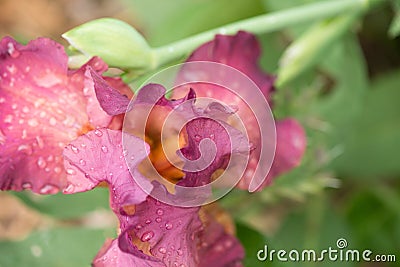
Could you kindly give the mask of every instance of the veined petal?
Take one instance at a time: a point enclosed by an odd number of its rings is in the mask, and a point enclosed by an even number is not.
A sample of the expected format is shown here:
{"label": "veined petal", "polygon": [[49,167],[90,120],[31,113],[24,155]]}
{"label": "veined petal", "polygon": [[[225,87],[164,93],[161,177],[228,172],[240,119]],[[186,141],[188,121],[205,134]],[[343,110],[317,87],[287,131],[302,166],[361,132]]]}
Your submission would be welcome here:
{"label": "veined petal", "polygon": [[[260,55],[260,46],[254,35],[244,32],[239,32],[234,36],[220,35],[216,35],[215,39],[201,46],[192,53],[186,62],[201,61],[210,61],[225,64],[234,68],[240,71],[246,75],[257,85],[267,101],[272,104],[271,96],[275,89],[273,85],[275,77],[263,72],[258,63]],[[248,106],[244,100],[239,98],[232,91],[211,84],[198,82],[195,87],[192,87],[198,97],[207,97],[218,100],[224,103],[236,105],[237,110],[237,114],[241,119],[249,135],[249,139],[254,148],[251,153],[247,167],[237,187],[244,189],[248,189],[256,169],[259,164],[262,144],[261,143],[261,135],[258,122],[252,110],[255,107]],[[260,189],[271,182],[273,178],[283,173],[288,171],[299,164],[305,149],[305,136],[304,131],[298,123],[291,119],[289,125],[297,125],[292,127],[282,127],[279,121],[276,125],[277,129],[276,136],[277,139],[276,154],[269,173]],[[221,77],[228,74],[223,72],[219,73],[211,72],[205,68],[198,72],[219,81]],[[175,97],[181,97],[183,92],[178,90],[172,95]],[[296,139],[297,144],[296,148],[290,145],[284,145],[293,143],[292,138]],[[235,84],[239,88],[245,88],[245,86],[240,84]],[[178,83],[185,78],[178,77]],[[292,134],[287,131],[294,131]],[[251,97],[250,93],[247,97]]]}
{"label": "veined petal", "polygon": [[99,58],[94,58],[79,70],[73,71],[68,70],[67,64],[68,58],[62,46],[48,38],[39,38],[30,42],[25,46],[19,44],[10,37],[4,37],[0,43],[0,159],[1,167],[0,190],[15,190],[30,189],[36,193],[47,194],[55,193],[66,186],[66,174],[63,163],[62,156],[63,148],[72,140],[97,126],[108,126],[113,118],[102,110],[96,100],[91,77],[85,77],[85,69],[89,66],[98,73],[102,73],[107,69],[107,65]]}
{"label": "veined petal", "polygon": [[142,267],[166,267],[163,263],[159,262],[151,261],[146,260],[139,257],[136,257],[128,253],[121,251],[118,245],[118,240],[116,239],[114,240],[107,240],[96,256],[92,264],[93,267],[125,267],[129,266]]}
{"label": "veined petal", "polygon": [[[69,184],[63,193],[75,193],[90,190],[101,182],[108,182],[111,193],[111,205],[114,211],[118,214],[124,214],[124,207],[142,202],[146,199],[147,195],[137,184],[131,175],[131,171],[135,176],[135,179],[141,181],[141,185],[146,187],[146,191],[151,191],[151,185],[136,169],[137,165],[149,154],[149,147],[143,140],[120,131],[99,128],[80,137],[72,142],[65,148],[64,153],[66,168],[68,175],[67,179]],[[123,150],[123,145],[127,148]]]}

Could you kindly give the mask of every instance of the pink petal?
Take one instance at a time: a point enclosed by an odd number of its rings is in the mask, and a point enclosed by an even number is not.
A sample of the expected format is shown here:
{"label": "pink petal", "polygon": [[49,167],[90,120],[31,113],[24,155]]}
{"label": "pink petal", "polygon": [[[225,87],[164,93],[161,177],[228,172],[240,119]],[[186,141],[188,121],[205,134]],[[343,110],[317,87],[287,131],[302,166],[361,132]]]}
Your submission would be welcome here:
{"label": "pink petal", "polygon": [[199,256],[200,262],[198,266],[201,267],[237,267],[242,266],[242,262],[245,253],[243,248],[239,241],[233,236],[226,233],[223,227],[215,221],[211,221],[207,226],[200,234],[200,245]]}
{"label": "pink petal", "polygon": [[275,78],[271,75],[264,73],[258,65],[258,61],[261,53],[259,44],[256,38],[253,34],[242,31],[232,36],[216,34],[215,39],[198,47],[185,62],[200,61],[210,61],[225,64],[239,70],[245,74],[256,83],[268,100],[270,101],[270,93],[274,90],[273,83]]}
{"label": "pink petal", "polygon": [[[110,185],[111,191],[111,205],[116,213],[123,213],[123,207],[129,205],[136,204],[144,201],[148,194],[142,190],[151,191],[151,184],[137,171],[136,166],[149,154],[149,147],[143,140],[120,131],[105,129],[97,129],[80,137],[67,146],[64,151],[65,164],[68,175],[67,179],[69,184],[63,193],[75,193],[90,190],[101,182],[105,181]],[[139,180],[141,185],[147,187],[143,189],[135,182]],[[132,178],[129,168],[135,176],[136,181]]]}
{"label": "pink petal", "polygon": [[30,42],[25,46],[19,44],[10,37],[4,37],[0,43],[0,161],[1,165],[0,190],[14,190],[31,189],[35,192],[44,194],[55,193],[66,186],[66,175],[61,155],[65,145],[87,131],[97,126],[107,126],[113,118],[103,111],[97,102],[90,77],[85,77],[85,69],[89,66],[99,73],[104,72],[108,67],[100,58],[94,58],[79,70],[69,71],[67,67],[68,58],[61,45],[47,38],[39,38]]}
{"label": "pink petal", "polygon": [[[273,84],[274,80],[273,76],[263,72],[258,63],[260,55],[260,47],[254,35],[244,32],[239,32],[233,36],[217,35],[214,40],[207,43],[196,49],[188,59],[187,62],[200,61],[209,61],[222,63],[235,68],[242,72],[255,82],[267,100],[271,104],[271,95],[274,90]],[[198,97],[208,97],[224,102],[222,103],[233,104],[238,108],[237,114],[240,118],[245,126],[246,130],[249,135],[249,139],[254,148],[250,156],[247,168],[237,187],[244,189],[250,189],[250,183],[256,170],[259,165],[261,150],[261,141],[261,135],[257,121],[252,111],[252,107],[247,106],[245,102],[237,98],[235,94],[227,89],[206,83],[197,82],[195,86],[191,86]],[[296,123],[297,127],[289,127],[287,131],[283,135],[278,122],[277,127],[277,147],[276,156],[272,164],[270,172],[259,189],[271,182],[273,178],[285,172],[298,165],[305,150],[305,137],[304,132],[300,125]],[[220,72],[212,72],[206,69],[196,71],[212,78],[217,81],[228,79],[227,77],[223,78],[228,73]],[[297,136],[298,146],[295,150],[294,146],[284,144],[290,144],[292,136]],[[176,90],[173,94],[174,97],[182,96],[182,90]],[[186,79],[182,76],[178,78],[178,84]],[[242,84],[235,85],[240,88],[247,88]],[[252,97],[250,92],[247,97]],[[186,75],[185,71],[180,75]],[[288,131],[293,131],[293,133],[288,133]],[[189,87],[187,85],[182,88]]]}
{"label": "pink petal", "polygon": [[[134,215],[128,219],[128,224],[121,220],[123,234],[119,237],[121,250],[146,259],[159,259],[167,266],[179,266],[183,264],[185,266],[196,266],[197,259],[196,254],[197,249],[195,240],[196,234],[200,229],[202,225],[197,213],[199,209],[198,207],[192,208],[183,208],[168,205],[158,201],[149,196],[146,201],[136,206],[136,211]],[[131,235],[135,236],[142,242],[147,242],[150,246],[151,256],[146,255],[138,250],[136,246],[132,245]],[[156,187],[163,185],[155,184]]]}
{"label": "pink petal", "polygon": [[92,78],[94,85],[93,85],[96,93],[97,99],[100,104],[102,109],[110,115],[116,115],[121,114],[127,112],[128,107],[130,100],[127,96],[122,94],[112,87],[98,74],[89,67],[86,71],[86,75]]}
{"label": "pink petal", "polygon": [[92,266],[95,267],[125,267],[129,266],[142,267],[165,267],[165,265],[160,262],[146,260],[121,251],[118,245],[118,240],[107,240],[101,249],[98,253],[93,261]]}

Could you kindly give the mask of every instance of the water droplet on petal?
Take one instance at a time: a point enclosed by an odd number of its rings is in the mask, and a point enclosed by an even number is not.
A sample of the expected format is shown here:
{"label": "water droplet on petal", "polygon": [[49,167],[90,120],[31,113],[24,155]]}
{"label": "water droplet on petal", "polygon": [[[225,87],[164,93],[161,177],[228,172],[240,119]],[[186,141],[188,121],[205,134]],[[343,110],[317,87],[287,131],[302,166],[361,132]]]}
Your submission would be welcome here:
{"label": "water droplet on petal", "polygon": [[94,133],[95,133],[96,136],[100,137],[104,134],[103,133],[101,130],[97,129],[96,129]]}
{"label": "water droplet on petal", "polygon": [[42,169],[46,167],[46,162],[43,157],[39,157],[37,161],[37,163],[38,167]]}
{"label": "water droplet on petal", "polygon": [[25,106],[22,108],[22,112],[27,113],[29,113],[30,109],[29,111],[29,107]]}
{"label": "water droplet on petal", "polygon": [[48,184],[48,185],[43,186],[40,190],[39,192],[42,194],[53,194],[58,192],[58,188],[53,185]]}
{"label": "water droplet on petal", "polygon": [[31,189],[32,188],[32,184],[28,182],[26,182],[22,184],[22,188],[25,189]]}
{"label": "water droplet on petal", "polygon": [[49,120],[49,124],[52,126],[55,126],[57,124],[57,120],[53,117],[52,116]]}
{"label": "water droplet on petal", "polygon": [[145,222],[146,224],[150,224],[151,222],[150,218],[149,220],[148,218]]}
{"label": "water droplet on petal", "polygon": [[135,227],[136,230],[140,230],[143,226],[141,224],[137,224]]}
{"label": "water droplet on petal", "polygon": [[162,214],[163,216],[164,212],[160,207],[159,209],[157,209],[156,213],[161,216]]}
{"label": "water droplet on petal", "polygon": [[69,168],[66,170],[67,174],[72,175],[76,174],[76,171],[70,168]]}
{"label": "water droplet on petal", "polygon": [[6,137],[3,131],[0,129],[0,145],[4,145],[6,142]]}
{"label": "water droplet on petal", "polygon": [[7,49],[8,47],[7,51],[9,55],[13,58],[15,58],[19,56],[20,54],[21,53],[17,50],[15,48],[14,44],[11,42],[10,41],[7,45]]}
{"label": "water droplet on petal", "polygon": [[194,136],[194,137],[196,141],[200,141],[201,140],[201,136],[197,134]]}
{"label": "water droplet on petal", "polygon": [[171,230],[173,227],[172,223],[166,223],[165,226],[166,230]]}
{"label": "water droplet on petal", "polygon": [[54,172],[58,174],[59,173],[61,173],[62,169],[59,167],[55,167],[54,170]]}
{"label": "water droplet on petal", "polygon": [[146,242],[150,240],[154,237],[154,232],[152,231],[148,231],[142,234],[144,235],[141,236],[141,240],[142,242]]}
{"label": "water droplet on petal", "polygon": [[162,247],[161,246],[158,250],[161,254],[165,254],[166,252],[166,248]]}
{"label": "water droplet on petal", "polygon": [[106,146],[102,146],[101,148],[102,152],[107,153],[108,152],[108,148]]}
{"label": "water droplet on petal", "polygon": [[63,191],[66,193],[68,193],[73,192],[73,191],[75,187],[73,184],[69,184]]}
{"label": "water droplet on petal", "polygon": [[181,256],[183,255],[183,253],[182,249],[178,249],[177,252],[178,255]]}
{"label": "water droplet on petal", "polygon": [[86,161],[84,159],[80,159],[79,164],[83,166],[87,165],[86,164]]}
{"label": "water droplet on petal", "polygon": [[32,153],[32,147],[28,145],[23,145],[25,144],[21,145],[17,148],[17,151],[22,152],[28,155],[31,155]]}
{"label": "water droplet on petal", "polygon": [[70,147],[72,151],[76,154],[80,153],[79,152],[79,149],[74,145],[71,144]]}
{"label": "water droplet on petal", "polygon": [[158,216],[155,220],[157,223],[161,222],[163,220],[159,217]]}

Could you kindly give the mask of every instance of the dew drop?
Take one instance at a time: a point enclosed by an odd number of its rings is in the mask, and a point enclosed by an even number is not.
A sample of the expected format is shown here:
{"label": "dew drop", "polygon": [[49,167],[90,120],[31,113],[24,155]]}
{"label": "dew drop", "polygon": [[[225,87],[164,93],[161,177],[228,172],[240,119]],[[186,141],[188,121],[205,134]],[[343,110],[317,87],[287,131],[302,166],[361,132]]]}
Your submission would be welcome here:
{"label": "dew drop", "polygon": [[154,220],[158,223],[159,223],[163,220],[159,217],[158,217]]}
{"label": "dew drop", "polygon": [[13,117],[13,116],[9,114],[10,115],[6,115],[4,121],[4,123],[12,123]]}
{"label": "dew drop", "polygon": [[52,116],[49,120],[49,124],[52,126],[55,126],[57,124],[57,120],[53,117]]}
{"label": "dew drop", "polygon": [[145,222],[146,224],[150,224],[151,222],[150,218],[149,220],[148,218]]}
{"label": "dew drop", "polygon": [[106,146],[102,146],[101,149],[103,153],[107,153],[108,152],[108,148]]}
{"label": "dew drop", "polygon": [[201,140],[201,136],[197,134],[194,136],[194,137],[196,141],[200,141]]}
{"label": "dew drop", "polygon": [[6,141],[6,137],[3,131],[0,129],[0,145],[4,145]]}
{"label": "dew drop", "polygon": [[136,230],[138,230],[142,229],[143,226],[141,224],[137,224],[135,227]]}
{"label": "dew drop", "polygon": [[62,169],[59,167],[55,167],[54,170],[54,172],[58,174],[61,173]]}
{"label": "dew drop", "polygon": [[22,110],[22,112],[27,113],[29,113],[30,110],[29,109],[27,106],[24,106]]}
{"label": "dew drop", "polygon": [[19,56],[20,54],[21,53],[17,50],[15,48],[14,44],[11,42],[10,41],[7,45],[7,49],[8,47],[7,51],[9,55],[13,58],[15,58]]}
{"label": "dew drop", "polygon": [[46,162],[43,157],[39,157],[37,161],[37,163],[38,167],[42,169],[46,167]]}
{"label": "dew drop", "polygon": [[154,232],[152,231],[148,231],[142,234],[144,235],[141,236],[141,240],[142,242],[146,242],[150,240],[154,237]]}
{"label": "dew drop", "polygon": [[37,119],[31,119],[29,120],[28,121],[28,125],[32,127],[37,127],[39,125],[39,121],[38,123]]}
{"label": "dew drop", "polygon": [[84,159],[80,159],[79,162],[80,165],[85,166],[86,165],[86,161]]}
{"label": "dew drop", "polygon": [[173,226],[172,224],[168,222],[168,223],[165,224],[165,228],[166,230],[170,230],[174,227]]}
{"label": "dew drop", "polygon": [[44,186],[40,189],[39,193],[40,192],[42,194],[53,194],[57,192],[58,192],[58,188],[52,185],[48,184]]}
{"label": "dew drop", "polygon": [[75,187],[73,184],[69,184],[63,191],[66,193],[68,193],[73,192],[73,191]]}
{"label": "dew drop", "polygon": [[76,171],[70,168],[69,168],[66,170],[67,174],[72,175],[76,174]]}
{"label": "dew drop", "polygon": [[31,189],[32,188],[32,184],[28,182],[26,182],[22,184],[22,188],[25,189]]}
{"label": "dew drop", "polygon": [[161,246],[158,250],[161,254],[165,254],[166,252],[166,248],[162,247]]}
{"label": "dew drop", "polygon": [[156,212],[158,216],[159,214],[160,216],[164,214],[164,212],[160,207],[159,210],[158,208]]}
{"label": "dew drop", "polygon": [[72,151],[76,154],[80,153],[79,152],[79,149],[74,145],[71,144],[70,147]]}
{"label": "dew drop", "polygon": [[101,137],[103,134],[104,133],[100,130],[98,129],[97,128],[94,132],[96,136]]}
{"label": "dew drop", "polygon": [[32,154],[32,150],[31,146],[23,144],[24,145],[20,145],[17,149],[17,151],[22,152],[28,155],[31,155]]}

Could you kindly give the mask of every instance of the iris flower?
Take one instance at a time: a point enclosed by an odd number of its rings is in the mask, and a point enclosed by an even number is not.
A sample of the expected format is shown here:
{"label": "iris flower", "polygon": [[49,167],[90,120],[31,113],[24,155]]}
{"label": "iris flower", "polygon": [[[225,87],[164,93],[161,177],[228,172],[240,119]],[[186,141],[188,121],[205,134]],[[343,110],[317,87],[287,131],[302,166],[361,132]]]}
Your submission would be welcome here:
{"label": "iris flower", "polygon": [[[95,57],[77,71],[68,70],[67,57],[62,47],[49,39],[39,38],[24,46],[6,36],[0,44],[0,190],[16,190],[29,189],[43,194],[54,193],[61,189],[67,194],[88,191],[101,184],[108,185],[110,192],[110,205],[119,221],[119,236],[114,240],[107,240],[93,261],[93,266],[177,266],[181,267],[204,266],[210,267],[241,266],[244,255],[244,249],[234,235],[232,223],[222,220],[215,211],[215,204],[206,206],[198,205],[210,196],[211,188],[205,187],[190,197],[201,202],[194,206],[182,188],[201,188],[219,178],[214,174],[226,168],[231,157],[251,150],[249,162],[238,184],[238,188],[247,188],[260,159],[261,134],[257,127],[257,122],[249,107],[231,94],[202,83],[173,93],[174,100],[166,99],[163,85],[150,84],[142,88],[131,103],[132,92],[118,79],[102,77],[107,67],[101,59]],[[258,65],[260,50],[257,40],[250,33],[240,32],[234,36],[217,35],[214,40],[201,46],[189,57],[188,61],[212,61],[234,67],[249,77],[259,88],[267,101],[272,105],[272,98],[274,77],[263,72]],[[259,189],[270,183],[272,179],[298,165],[304,152],[306,143],[303,129],[296,120],[289,118],[276,122],[277,139],[276,154],[269,174]],[[162,145],[161,130],[168,115],[176,112],[176,128],[172,127],[168,133],[177,137],[177,141],[170,149],[184,162],[180,167],[171,162]],[[235,111],[241,117],[249,134],[248,139],[228,121]],[[196,99],[203,96],[216,99],[205,106],[196,106]],[[203,157],[214,156],[204,168],[197,168]],[[226,75],[223,73],[211,73],[204,68],[203,75]],[[140,115],[146,109],[152,110],[147,118]],[[146,163],[146,159],[159,175],[157,179],[155,174]],[[230,107],[221,103],[235,103]],[[121,131],[123,117],[125,125]],[[178,123],[186,121],[183,127]],[[211,139],[214,146],[208,146]]]}
{"label": "iris flower", "polygon": [[[108,240],[93,262],[95,266],[240,266],[245,253],[238,240],[219,223],[216,218],[199,206],[187,207],[174,206],[160,201],[152,196],[145,193],[150,191],[175,203],[185,200],[178,194],[170,193],[165,186],[157,181],[150,183],[144,178],[138,167],[139,163],[151,153],[151,149],[144,140],[126,132],[103,129],[98,129],[102,134],[92,131],[72,142],[64,152],[69,184],[65,192],[72,193],[88,190],[103,182],[107,182],[111,191],[110,204],[120,223],[120,234],[117,240]],[[203,140],[212,136],[217,149],[215,159],[205,168],[198,171],[184,171],[184,177],[176,184],[188,187],[209,183],[214,172],[225,165],[225,157],[232,152],[229,148],[231,144],[227,130],[220,126],[221,122],[204,117],[199,117],[188,122],[185,127],[185,146],[181,150],[186,159],[195,160],[200,156],[200,144]],[[165,98],[165,90],[162,86],[151,84],[141,89],[134,102],[133,107],[129,107],[123,96],[118,94],[97,76],[95,87],[103,108],[110,114],[117,114],[126,110],[137,108],[141,105],[150,105],[152,99],[156,98],[156,108],[166,107],[165,111],[169,112],[180,107],[179,104],[189,103],[189,109],[179,109],[183,116],[195,109],[194,105],[195,95],[191,91],[184,98],[172,101]],[[227,256],[221,258],[221,252]],[[239,134],[235,138],[243,138]],[[234,142],[240,145],[244,142]],[[232,150],[239,151],[240,147]],[[102,100],[107,100],[108,105]]]}

